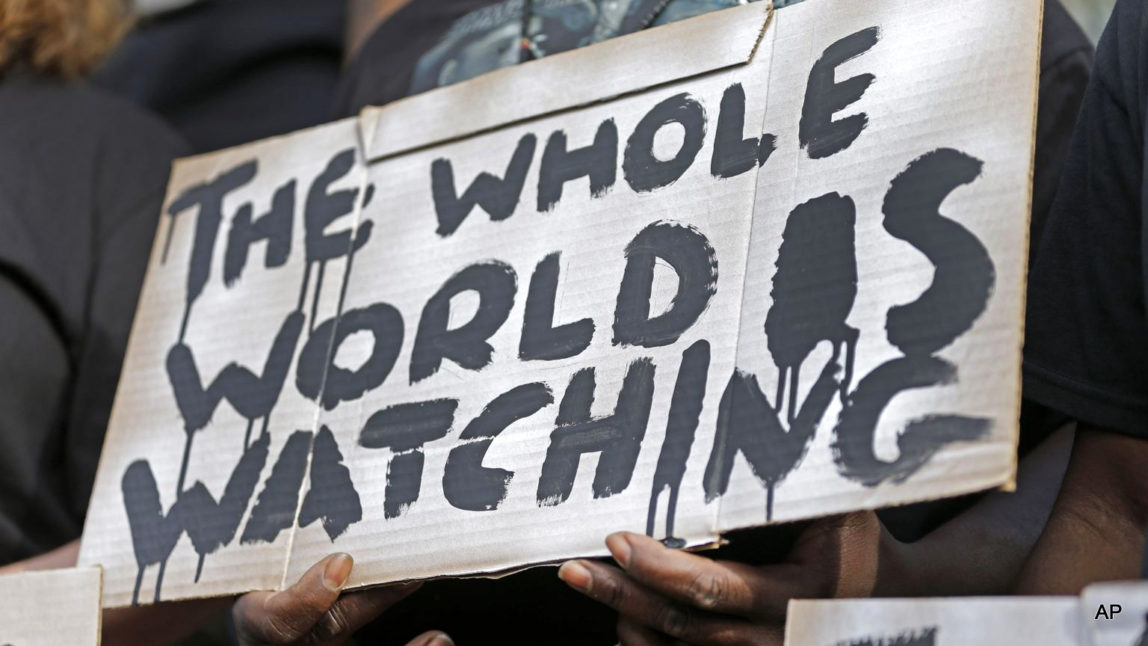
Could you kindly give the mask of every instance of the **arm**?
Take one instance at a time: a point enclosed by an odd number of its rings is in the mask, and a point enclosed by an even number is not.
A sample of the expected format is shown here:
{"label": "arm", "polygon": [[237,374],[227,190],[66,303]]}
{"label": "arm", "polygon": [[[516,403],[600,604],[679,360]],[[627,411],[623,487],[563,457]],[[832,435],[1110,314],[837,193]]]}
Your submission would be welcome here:
{"label": "arm", "polygon": [[1025,594],[1077,594],[1088,583],[1105,580],[1134,579],[1139,575],[1148,517],[1148,441],[1105,431],[1086,426],[1079,431],[1064,484],[1056,501],[1049,523],[1021,574],[1016,591]]}
{"label": "arm", "polygon": [[1011,589],[1048,519],[1065,473],[1073,443],[1073,428],[1067,425],[1050,436],[1021,461],[1016,492],[995,491],[986,495],[972,507],[914,543],[902,543],[885,533],[880,548],[880,570],[873,596],[903,597],[908,596],[949,596],[1005,594]]}

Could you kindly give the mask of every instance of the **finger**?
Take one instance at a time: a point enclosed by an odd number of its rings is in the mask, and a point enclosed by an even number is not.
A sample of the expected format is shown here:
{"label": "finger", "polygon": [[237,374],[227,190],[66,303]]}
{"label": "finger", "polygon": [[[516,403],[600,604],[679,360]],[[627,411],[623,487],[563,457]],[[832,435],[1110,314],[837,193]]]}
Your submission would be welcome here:
{"label": "finger", "polygon": [[627,619],[658,631],[669,637],[682,640],[691,644],[736,645],[755,643],[758,629],[748,622],[676,603],[665,597],[640,585],[618,569],[607,565],[580,560],[564,563],[559,570],[559,577],[570,586],[592,598],[616,610]]}
{"label": "finger", "polygon": [[[320,646],[332,646],[340,644],[365,625],[376,618],[384,611],[419,588],[421,583],[406,584],[382,587],[343,594],[318,621],[304,640],[304,643]],[[435,642],[435,646],[445,646],[450,642],[442,643]]]}
{"label": "finger", "polygon": [[390,592],[372,591],[348,595],[341,606],[335,605],[354,565],[352,558],[346,554],[337,554],[325,558],[305,572],[296,584],[279,592],[253,592],[242,596],[232,608],[240,643],[251,646],[292,644],[299,642],[323,643],[337,639],[342,630],[362,621],[361,617],[376,605],[393,603],[392,598],[409,591]]}
{"label": "finger", "polygon": [[726,561],[717,561],[683,551],[668,548],[652,538],[627,532],[613,534],[606,539],[606,544],[614,558],[631,577],[643,585],[680,603],[705,610],[747,618],[782,617],[789,598],[799,596],[804,587],[800,582],[799,571],[792,565],[761,567]]}
{"label": "finger", "polygon": [[453,640],[446,634],[440,631],[429,631],[420,635],[414,639],[408,642],[407,646],[454,646]]}
{"label": "finger", "polygon": [[335,602],[350,573],[353,562],[350,556],[345,554],[337,554],[325,558],[305,572],[298,582],[289,588],[276,592],[261,591],[243,595],[236,603],[232,610],[241,644],[291,644],[306,635]]}
{"label": "finger", "polygon": [[619,642],[619,646],[673,646],[672,642],[667,638],[650,629],[624,617],[620,617],[617,624],[617,635]]}

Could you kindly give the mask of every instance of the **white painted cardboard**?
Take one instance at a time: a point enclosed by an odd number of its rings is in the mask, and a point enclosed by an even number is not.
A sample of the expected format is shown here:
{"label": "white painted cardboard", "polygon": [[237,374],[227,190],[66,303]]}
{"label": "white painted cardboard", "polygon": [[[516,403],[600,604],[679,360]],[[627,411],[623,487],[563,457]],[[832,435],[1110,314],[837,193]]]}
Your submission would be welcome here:
{"label": "white painted cardboard", "polygon": [[[484,574],[605,552],[602,538],[616,530],[644,531],[678,545],[712,545],[726,529],[930,499],[1012,484],[1015,465],[1023,295],[1041,1],[875,0],[861,4],[814,0],[778,11],[758,2],[488,75],[313,129],[177,163],[140,303],[85,530],[80,562],[106,567],[105,606],[280,588],[330,551],[354,554],[353,586],[427,577]],[[481,343],[428,365],[442,338],[471,324],[481,300],[471,288],[428,308],[436,292],[460,275],[512,294],[505,307],[483,300],[492,324]],[[636,335],[615,317],[618,303],[654,318],[678,307],[682,284],[710,294],[684,330]],[[864,85],[858,95],[802,122],[813,69],[824,92]],[[521,345],[527,321],[551,323],[569,336],[543,359]],[[607,424],[628,373],[636,403],[651,370],[648,418],[638,404],[629,424]],[[597,141],[601,162],[558,183],[555,160]],[[664,255],[700,249],[699,282],[684,281]],[[940,159],[976,176],[932,182],[913,175]],[[448,218],[450,195],[463,196],[477,177],[481,204]],[[778,398],[779,352],[805,368]],[[619,299],[629,262],[640,269],[656,249],[647,296],[638,270]],[[836,193],[826,218],[794,207]],[[742,388],[729,406],[722,403],[736,369]],[[888,311],[913,323],[887,334]],[[842,128],[865,114],[866,126],[841,139]],[[953,284],[971,310],[952,312]],[[949,240],[964,241],[954,270]],[[568,422],[598,420],[576,434]],[[592,402],[577,398],[593,379]]]}

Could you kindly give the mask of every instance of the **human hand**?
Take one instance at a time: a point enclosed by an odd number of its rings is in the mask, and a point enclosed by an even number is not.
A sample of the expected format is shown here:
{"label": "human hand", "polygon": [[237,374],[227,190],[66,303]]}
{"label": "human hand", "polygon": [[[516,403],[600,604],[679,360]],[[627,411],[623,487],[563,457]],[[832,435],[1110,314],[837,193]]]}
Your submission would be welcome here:
{"label": "human hand", "polygon": [[676,640],[699,646],[779,645],[783,642],[786,607],[790,598],[836,598],[869,596],[877,580],[878,553],[882,535],[882,526],[873,512],[861,512],[814,521],[802,532],[784,562],[775,565],[755,566],[729,561],[720,561],[666,547],[647,536],[624,532],[608,536],[606,545],[621,568],[582,559],[565,563],[559,570],[559,577],[573,588],[619,611],[618,636],[622,646],[668,646]]}
{"label": "human hand", "polygon": [[[232,611],[239,642],[242,646],[332,646],[344,643],[360,628],[391,606],[417,589],[420,583],[395,585],[341,594],[351,572],[353,561],[348,554],[334,554],[311,567],[292,587],[276,592],[264,591],[248,593],[239,598]],[[407,646],[452,646],[453,642],[444,633],[432,631],[415,638]]]}

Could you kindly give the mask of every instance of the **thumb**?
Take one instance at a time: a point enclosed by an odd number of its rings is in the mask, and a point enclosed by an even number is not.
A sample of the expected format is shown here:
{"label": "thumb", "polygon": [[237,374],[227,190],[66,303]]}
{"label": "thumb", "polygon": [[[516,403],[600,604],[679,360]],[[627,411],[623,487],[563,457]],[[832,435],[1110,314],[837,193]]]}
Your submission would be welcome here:
{"label": "thumb", "polygon": [[337,600],[351,572],[353,560],[349,555],[340,553],[329,556],[310,568],[293,586],[278,592],[254,592],[243,596],[236,604],[233,611],[241,643],[264,644],[288,644],[306,636]]}
{"label": "thumb", "polygon": [[429,631],[420,635],[414,639],[408,642],[407,646],[455,646],[453,640],[446,634],[440,631]]}

